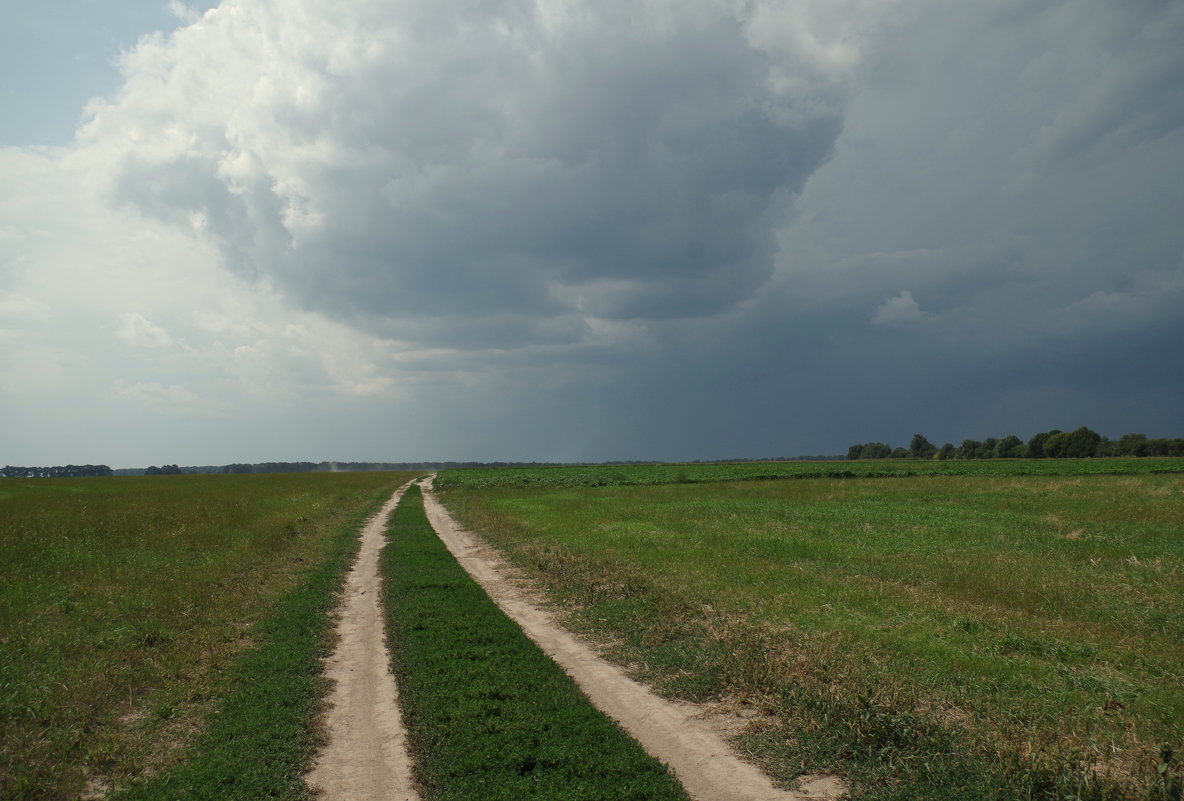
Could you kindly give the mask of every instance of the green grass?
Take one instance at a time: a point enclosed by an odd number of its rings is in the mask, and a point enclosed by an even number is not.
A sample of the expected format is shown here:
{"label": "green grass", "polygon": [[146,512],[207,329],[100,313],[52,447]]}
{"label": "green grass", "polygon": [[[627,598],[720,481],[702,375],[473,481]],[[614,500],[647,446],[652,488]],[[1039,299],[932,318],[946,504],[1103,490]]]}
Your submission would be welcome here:
{"label": "green grass", "polygon": [[741,463],[695,463],[640,465],[608,465],[454,469],[443,472],[436,483],[439,489],[477,489],[481,488],[634,486],[748,480],[777,480],[791,478],[860,478],[940,475],[965,476],[1114,475],[1184,473],[1184,458],[1108,458],[1104,459],[1060,459],[1022,460],[1012,459],[949,461],[900,459],[888,460],[759,462]]}
{"label": "green grass", "polygon": [[586,700],[571,680],[501,612],[452,557],[426,521],[418,486],[406,492],[392,519],[383,566],[388,615],[388,635],[418,780],[426,801],[520,801],[524,799],[686,801],[687,796],[668,771]]}
{"label": "green grass", "polygon": [[[330,600],[362,520],[384,500],[402,478],[396,474],[341,474],[8,480],[0,482],[0,540],[5,558],[0,565],[0,797],[7,799],[77,798],[89,782],[92,791],[147,780],[173,782],[167,791],[137,797],[176,797],[204,768],[180,767],[190,747],[210,755],[218,742],[231,743],[221,773],[273,783],[252,766],[271,761],[289,774],[284,794],[258,794],[253,797],[292,797],[292,748],[302,754],[309,748],[309,732],[294,727],[311,709],[309,662],[323,642],[326,603]],[[242,747],[244,735],[231,733],[238,721],[270,745]],[[277,701],[293,710],[272,710]]]}
{"label": "green grass", "polygon": [[456,472],[441,499],[467,524],[544,581],[557,599],[572,610],[571,623],[615,645],[614,654],[669,695],[696,700],[724,698],[758,707],[777,721],[743,743],[781,777],[832,770],[849,778],[855,798],[1180,798],[1181,764],[1161,748],[1184,744],[1184,477],[1177,475],[943,476],[581,488],[460,488]]}

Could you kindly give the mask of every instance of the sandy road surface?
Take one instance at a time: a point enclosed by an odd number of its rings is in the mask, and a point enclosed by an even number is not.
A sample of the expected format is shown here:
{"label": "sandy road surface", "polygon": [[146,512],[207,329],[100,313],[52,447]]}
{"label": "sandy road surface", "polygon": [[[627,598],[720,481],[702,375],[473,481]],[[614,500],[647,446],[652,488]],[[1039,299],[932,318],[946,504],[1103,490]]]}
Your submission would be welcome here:
{"label": "sandy road surface", "polygon": [[454,556],[507,614],[577,682],[589,699],[630,733],[651,754],[669,766],[694,800],[699,801],[799,801],[838,798],[845,792],[842,783],[833,777],[816,777],[796,791],[777,789],[763,772],[740,759],[715,729],[703,721],[703,709],[695,705],[669,702],[628,677],[621,669],[604,661],[589,647],[555,624],[547,612],[530,603],[506,575],[495,553],[470,533],[461,529],[430,491],[430,480],[422,482],[428,519]]}
{"label": "sandy road surface", "polygon": [[326,675],[335,682],[329,697],[329,708],[324,721],[329,740],[306,779],[309,786],[320,791],[323,801],[419,801],[412,783],[411,770],[397,698],[397,691],[384,639],[384,623],[380,600],[379,554],[386,542],[384,532],[389,517],[408,485],[403,485],[362,529],[360,554],[347,579],[338,625],[339,644],[326,665]]}

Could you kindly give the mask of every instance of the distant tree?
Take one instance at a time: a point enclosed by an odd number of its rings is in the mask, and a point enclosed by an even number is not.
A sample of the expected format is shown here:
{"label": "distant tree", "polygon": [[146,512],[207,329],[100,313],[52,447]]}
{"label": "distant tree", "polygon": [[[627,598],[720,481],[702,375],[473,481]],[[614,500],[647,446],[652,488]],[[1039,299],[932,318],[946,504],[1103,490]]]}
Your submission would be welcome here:
{"label": "distant tree", "polygon": [[1043,449],[1045,457],[1050,458],[1063,458],[1066,456],[1069,443],[1069,434],[1065,432],[1058,432],[1050,435],[1044,442]]}
{"label": "distant tree", "polygon": [[[1141,433],[1129,433],[1113,441],[1083,426],[1069,432],[1053,429],[1035,434],[1025,443],[1013,433],[1000,439],[988,438],[982,441],[966,439],[957,447],[947,442],[939,450],[921,434],[913,435],[908,448],[892,448],[881,441],[852,445],[848,450],[846,459],[922,458],[944,460],[952,459],[1029,458],[1092,458],[1115,457],[1184,457],[1184,438],[1166,439],[1150,439]],[[359,469],[361,463],[349,463],[352,469]]]}
{"label": "distant tree", "polygon": [[982,446],[981,442],[970,439],[964,439],[956,451],[955,458],[960,459],[973,459],[977,458]]}
{"label": "distant tree", "polygon": [[145,471],[145,475],[182,475],[183,472],[179,466],[175,464],[173,465],[165,465],[161,467],[153,466],[148,467]]}
{"label": "distant tree", "polygon": [[0,477],[9,478],[50,478],[73,477],[106,477],[114,475],[114,471],[107,465],[89,465],[71,465],[47,467],[38,467],[6,466],[0,470]]}
{"label": "distant tree", "polygon": [[1083,426],[1067,434],[1063,457],[1068,458],[1094,458],[1101,435]]}
{"label": "distant tree", "polygon": [[996,456],[999,458],[1022,458],[1024,455],[1025,447],[1023,441],[1017,436],[1013,435],[1009,435],[998,441],[996,448]]}
{"label": "distant tree", "polygon": [[235,464],[226,465],[223,469],[223,473],[230,474],[247,474],[255,472],[252,464],[247,464],[237,463]]}
{"label": "distant tree", "polygon": [[1027,458],[1045,458],[1047,455],[1045,451],[1045,444],[1049,438],[1058,434],[1063,433],[1058,429],[1052,429],[1052,430],[1035,434],[1027,443]]}
{"label": "distant tree", "polygon": [[887,444],[878,442],[871,442],[862,446],[860,457],[862,459],[878,459],[887,458],[892,455],[892,450]]}
{"label": "distant tree", "polygon": [[253,472],[258,473],[293,473],[314,472],[319,469],[319,464],[310,462],[268,462],[253,465]]}
{"label": "distant tree", "polygon": [[1131,457],[1143,457],[1148,455],[1148,439],[1145,434],[1139,433],[1128,433],[1119,438],[1114,444],[1113,451],[1114,456]]}
{"label": "distant tree", "polygon": [[1184,439],[1176,438],[1177,439],[1157,438],[1147,440],[1147,456],[1159,457],[1184,456]]}
{"label": "distant tree", "polygon": [[929,442],[926,437],[920,434],[915,434],[912,438],[908,451],[909,457],[913,458],[928,459],[932,459],[937,451],[936,446]]}

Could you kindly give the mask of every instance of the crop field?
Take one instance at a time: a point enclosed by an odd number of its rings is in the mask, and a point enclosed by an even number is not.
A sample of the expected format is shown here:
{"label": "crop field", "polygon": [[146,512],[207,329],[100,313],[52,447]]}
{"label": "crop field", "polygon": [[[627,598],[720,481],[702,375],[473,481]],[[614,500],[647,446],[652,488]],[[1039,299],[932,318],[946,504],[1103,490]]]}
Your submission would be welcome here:
{"label": "crop field", "polygon": [[[358,525],[409,475],[366,473],[7,480],[0,482],[0,717],[0,799],[99,798],[107,789],[149,779],[170,789],[133,789],[131,797],[257,797],[235,781],[288,782],[289,792],[265,797],[305,797],[298,773],[316,742],[310,721],[321,703],[317,657],[323,653],[334,595],[355,544]],[[225,795],[186,792],[187,781]],[[181,762],[188,747],[201,757],[195,763]]]}
{"label": "crop field", "polygon": [[674,776],[586,700],[572,680],[495,605],[452,556],[427,522],[418,486],[410,488],[393,514],[383,560],[389,641],[417,773],[425,798],[458,801],[592,801],[621,798],[636,801],[688,801]]}
{"label": "crop field", "polygon": [[[672,697],[729,704],[761,713],[739,744],[777,777],[833,771],[845,777],[857,799],[1180,799],[1184,778],[1179,755],[1184,739],[1184,460],[1118,460],[952,463],[977,472],[936,474],[829,478],[826,469],[929,469],[919,463],[803,463],[449,471],[437,478],[442,500],[461,520],[542,583],[571,626],[604,643],[609,655]],[[743,480],[782,468],[823,472],[800,480]]]}

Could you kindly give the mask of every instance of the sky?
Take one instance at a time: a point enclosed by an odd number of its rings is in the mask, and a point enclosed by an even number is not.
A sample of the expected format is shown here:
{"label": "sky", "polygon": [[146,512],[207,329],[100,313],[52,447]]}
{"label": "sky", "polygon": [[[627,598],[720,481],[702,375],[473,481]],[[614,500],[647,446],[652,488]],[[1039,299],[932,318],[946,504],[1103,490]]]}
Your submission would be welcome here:
{"label": "sky", "polygon": [[0,54],[0,464],[98,463],[121,467],[275,461],[579,461],[756,458],[845,453],[850,444],[875,440],[903,446],[917,432],[937,443],[1088,426],[1106,435],[1184,436],[1184,29],[1183,0],[594,0],[226,0],[201,4],[147,0],[48,0],[7,9]]}

